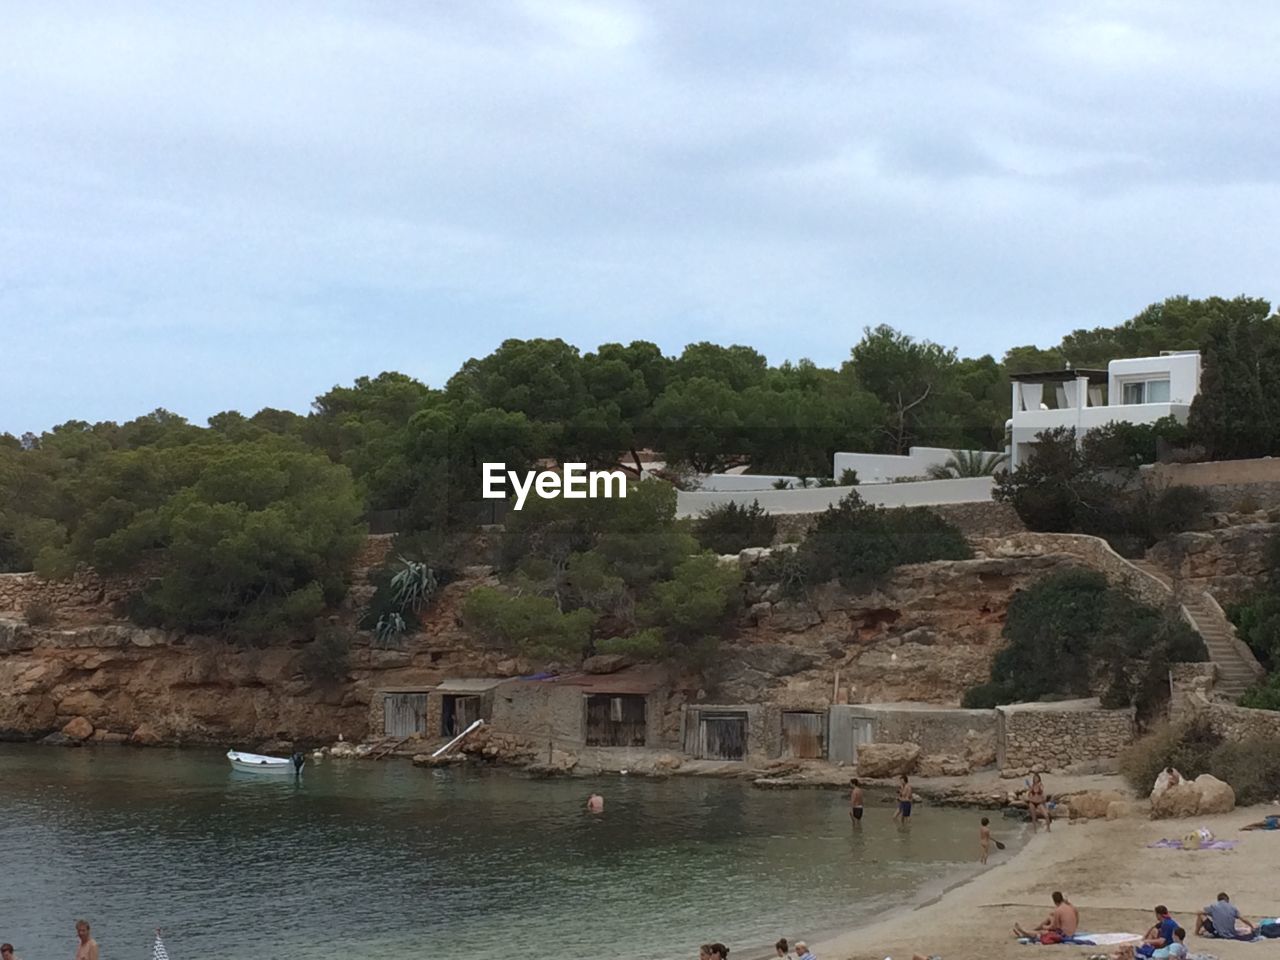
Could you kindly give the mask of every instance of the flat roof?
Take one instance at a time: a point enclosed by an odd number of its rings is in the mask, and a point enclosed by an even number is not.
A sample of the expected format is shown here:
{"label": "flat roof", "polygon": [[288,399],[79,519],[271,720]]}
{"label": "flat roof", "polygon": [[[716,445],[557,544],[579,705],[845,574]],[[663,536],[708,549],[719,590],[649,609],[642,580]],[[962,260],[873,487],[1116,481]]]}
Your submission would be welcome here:
{"label": "flat roof", "polygon": [[1074,369],[1061,369],[1044,372],[1035,372],[1010,374],[1010,380],[1014,382],[1031,382],[1035,383],[1064,382],[1072,382],[1080,378],[1087,378],[1091,384],[1107,384],[1108,376],[1107,370],[1076,368]]}
{"label": "flat roof", "polygon": [[519,682],[529,684],[552,684],[579,689],[584,694],[648,695],[670,683],[668,670],[656,665],[643,665],[623,669],[610,674],[592,674],[576,672],[554,676],[522,678]]}
{"label": "flat roof", "polygon": [[487,692],[508,681],[511,678],[456,678],[443,680],[433,688],[434,692],[443,693],[480,693]]}

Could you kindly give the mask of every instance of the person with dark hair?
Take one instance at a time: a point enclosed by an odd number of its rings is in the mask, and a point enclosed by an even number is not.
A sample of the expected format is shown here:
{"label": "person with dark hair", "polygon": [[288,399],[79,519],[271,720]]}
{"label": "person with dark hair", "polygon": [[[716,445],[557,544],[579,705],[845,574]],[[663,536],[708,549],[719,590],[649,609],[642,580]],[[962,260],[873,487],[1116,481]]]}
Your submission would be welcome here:
{"label": "person with dark hair", "polygon": [[1046,825],[1046,832],[1051,832],[1051,818],[1047,806],[1047,799],[1043,783],[1040,774],[1036,772],[1028,789],[1026,800],[1034,832],[1038,831],[1038,822],[1042,817]]}
{"label": "person with dark hair", "polygon": [[1142,957],[1152,957],[1157,951],[1170,945],[1174,938],[1174,931],[1178,928],[1178,924],[1170,915],[1166,905],[1157,905],[1154,909],[1156,920],[1155,924],[1145,934],[1142,944],[1135,949],[1135,955]]}
{"label": "person with dark hair", "polygon": [[907,774],[901,774],[901,784],[898,791],[898,798],[897,809],[894,815],[894,820],[899,820],[904,824],[908,821],[911,815],[913,802],[913,794]]}
{"label": "person with dark hair", "polygon": [[850,779],[851,790],[849,800],[851,821],[855,826],[859,825],[863,815],[863,791],[857,778]]}
{"label": "person with dark hair", "polygon": [[979,835],[980,849],[980,863],[985,865],[987,863],[991,841],[991,833],[989,825],[990,821],[989,818],[985,816],[981,818]]}
{"label": "person with dark hair", "polygon": [[13,944],[5,943],[0,946],[0,960],[18,960],[15,954]]}
{"label": "person with dark hair", "polygon": [[[1241,915],[1235,905],[1231,903],[1227,892],[1220,892],[1215,903],[1206,906],[1197,916],[1195,931],[1197,935],[1203,935],[1223,939],[1252,939],[1257,933],[1255,925]],[[1243,923],[1248,929],[1248,936],[1242,936],[1237,929],[1237,923]]]}
{"label": "person with dark hair", "polygon": [[788,940],[784,937],[778,940],[775,945],[775,949],[776,953],[779,958],[791,958]]}
{"label": "person with dark hair", "polygon": [[1079,910],[1059,891],[1054,891],[1051,896],[1054,906],[1050,914],[1032,931],[1026,931],[1017,924],[1012,928],[1016,939],[1029,939],[1044,944],[1059,943],[1074,936],[1079,926]]}
{"label": "person with dark hair", "polygon": [[717,943],[710,944],[710,954],[711,960],[727,960],[730,951],[728,947],[721,943]]}

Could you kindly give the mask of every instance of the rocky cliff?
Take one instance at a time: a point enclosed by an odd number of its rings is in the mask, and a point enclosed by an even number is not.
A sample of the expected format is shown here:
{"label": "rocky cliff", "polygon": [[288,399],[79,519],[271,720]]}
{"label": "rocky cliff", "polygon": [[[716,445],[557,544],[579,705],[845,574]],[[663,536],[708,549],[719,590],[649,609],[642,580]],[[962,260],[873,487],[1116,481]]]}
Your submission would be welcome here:
{"label": "rocky cliff", "polygon": [[[539,666],[478,644],[459,624],[460,599],[486,577],[478,568],[465,579],[446,586],[421,631],[407,638],[401,650],[374,649],[368,634],[354,631],[347,679],[336,683],[314,679],[313,644],[258,649],[237,647],[215,639],[139,628],[113,617],[114,587],[94,580],[64,586],[0,584],[0,730],[0,737],[38,737],[77,721],[68,733],[104,741],[258,743],[275,739],[313,741],[363,738],[368,732],[369,704],[378,690],[394,687],[425,689],[449,677],[519,675]],[[1051,554],[912,565],[898,569],[880,588],[857,596],[830,584],[795,602],[755,578],[756,560],[747,556],[747,607],[735,641],[726,644],[717,670],[688,695],[746,702],[771,700],[787,706],[829,702],[838,672],[843,695],[854,701],[916,701],[954,705],[965,688],[986,679],[1012,594],[1072,559]],[[35,594],[57,608],[57,622],[47,626],[28,625],[20,607]],[[350,602],[357,606],[368,591],[357,587]],[[354,610],[347,610],[335,625],[352,622]]]}

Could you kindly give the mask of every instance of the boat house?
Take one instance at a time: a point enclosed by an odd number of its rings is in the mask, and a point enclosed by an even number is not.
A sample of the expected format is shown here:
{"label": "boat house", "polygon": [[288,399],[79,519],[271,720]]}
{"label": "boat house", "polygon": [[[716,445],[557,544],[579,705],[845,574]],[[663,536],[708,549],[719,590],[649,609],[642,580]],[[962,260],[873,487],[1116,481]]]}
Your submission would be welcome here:
{"label": "boat house", "polygon": [[662,721],[669,688],[669,676],[661,667],[636,666],[607,674],[580,673],[529,677],[507,682],[495,691],[492,722],[495,730],[581,747],[624,748],[658,747],[662,745]]}

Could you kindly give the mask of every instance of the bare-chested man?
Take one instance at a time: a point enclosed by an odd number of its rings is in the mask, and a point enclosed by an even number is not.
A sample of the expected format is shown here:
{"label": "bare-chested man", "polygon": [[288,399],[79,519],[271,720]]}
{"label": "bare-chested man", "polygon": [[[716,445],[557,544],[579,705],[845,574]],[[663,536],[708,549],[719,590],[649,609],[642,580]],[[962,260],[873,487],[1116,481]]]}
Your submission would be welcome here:
{"label": "bare-chested man", "polygon": [[913,803],[913,793],[907,774],[901,774],[897,808],[893,818],[905,826],[911,816]]}
{"label": "bare-chested man", "polygon": [[90,934],[90,924],[84,920],[77,920],[76,925],[76,931],[79,939],[79,943],[74,960],[99,960],[99,946]]}
{"label": "bare-chested man", "polygon": [[1044,942],[1055,943],[1075,935],[1079,924],[1079,912],[1061,892],[1056,891],[1052,893],[1054,907],[1049,916],[1036,927],[1034,932],[1029,932],[1016,925],[1012,928],[1016,939],[1028,938]]}
{"label": "bare-chested man", "polygon": [[600,794],[594,793],[589,796],[587,803],[587,812],[594,814],[600,814],[604,812],[604,799]]}
{"label": "bare-chested man", "polygon": [[850,780],[851,790],[849,800],[850,807],[849,811],[852,823],[856,826],[859,826],[863,815],[864,805],[863,792],[858,779],[855,778]]}

